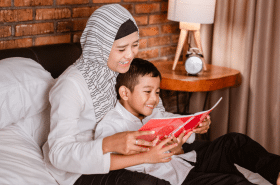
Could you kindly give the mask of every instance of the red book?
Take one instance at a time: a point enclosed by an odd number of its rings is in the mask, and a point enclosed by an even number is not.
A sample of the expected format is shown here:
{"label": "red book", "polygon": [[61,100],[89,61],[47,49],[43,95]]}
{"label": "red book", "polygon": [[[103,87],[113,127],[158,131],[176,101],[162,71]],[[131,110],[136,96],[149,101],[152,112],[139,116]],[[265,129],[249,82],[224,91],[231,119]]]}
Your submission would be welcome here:
{"label": "red book", "polygon": [[151,141],[155,139],[156,137],[157,135],[161,141],[164,137],[164,136],[168,136],[174,134],[175,137],[177,137],[186,129],[186,133],[192,131],[198,125],[200,121],[205,119],[208,114],[217,106],[222,99],[222,96],[217,102],[211,109],[193,114],[191,115],[176,117],[160,118],[154,118],[150,119],[147,123],[140,128],[139,131],[155,131],[155,133],[156,134],[139,136],[137,139],[142,139],[147,141]]}

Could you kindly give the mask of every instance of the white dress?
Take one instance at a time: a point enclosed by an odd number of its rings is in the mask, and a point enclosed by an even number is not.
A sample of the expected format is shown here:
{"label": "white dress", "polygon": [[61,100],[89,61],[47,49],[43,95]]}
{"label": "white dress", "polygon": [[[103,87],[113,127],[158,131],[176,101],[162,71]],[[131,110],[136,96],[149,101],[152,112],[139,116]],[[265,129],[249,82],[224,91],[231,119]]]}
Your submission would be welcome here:
{"label": "white dress", "polygon": [[[140,129],[149,119],[154,118],[158,118],[174,116],[174,114],[166,112],[163,115],[159,109],[157,108],[154,109],[152,115],[145,118],[142,121],[138,118],[125,109],[118,101],[116,107],[107,113],[103,119],[98,123],[95,133],[95,139],[100,139],[114,134],[119,132],[130,131],[135,131]],[[167,180],[173,185],[177,185],[182,184],[189,172],[194,166],[184,160],[192,162],[196,162],[196,151],[191,151],[191,152],[179,155],[172,156],[172,160],[166,163],[146,164],[142,164],[125,168],[129,170],[140,172],[144,173],[149,174],[158,178]],[[187,143],[192,143],[195,138],[194,132],[188,140]]]}
{"label": "white dress", "polygon": [[75,66],[70,66],[58,79],[56,83],[50,92],[51,114],[51,125],[50,132],[47,143],[43,146],[44,160],[49,171],[59,184],[64,185],[69,185],[74,184],[77,179],[83,174],[101,174],[108,173],[110,168],[110,153],[103,155],[102,144],[103,139],[99,139],[93,140],[93,131],[96,126],[96,120],[93,105],[87,85],[80,71]]}

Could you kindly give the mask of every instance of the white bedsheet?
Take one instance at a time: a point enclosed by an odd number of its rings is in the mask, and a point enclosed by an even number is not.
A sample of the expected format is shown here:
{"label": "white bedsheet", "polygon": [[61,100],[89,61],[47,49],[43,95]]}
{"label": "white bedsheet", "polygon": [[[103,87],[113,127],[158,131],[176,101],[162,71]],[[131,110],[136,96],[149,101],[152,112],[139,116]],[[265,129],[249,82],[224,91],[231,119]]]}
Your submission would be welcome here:
{"label": "white bedsheet", "polygon": [[[50,174],[44,164],[42,152],[38,144],[30,134],[26,128],[25,132],[21,127],[24,125],[19,126],[14,124],[4,128],[0,130],[0,185],[18,185],[16,184],[25,185],[59,185],[55,180]],[[249,181],[255,184],[264,185],[272,185],[258,174],[249,171],[237,165],[237,167],[244,175]]]}
{"label": "white bedsheet", "polygon": [[0,130],[0,184],[3,185],[7,184],[8,185],[57,185],[56,181],[50,174],[47,170],[43,161],[43,157],[41,149],[31,136],[30,136],[25,132],[17,125],[10,125]]}

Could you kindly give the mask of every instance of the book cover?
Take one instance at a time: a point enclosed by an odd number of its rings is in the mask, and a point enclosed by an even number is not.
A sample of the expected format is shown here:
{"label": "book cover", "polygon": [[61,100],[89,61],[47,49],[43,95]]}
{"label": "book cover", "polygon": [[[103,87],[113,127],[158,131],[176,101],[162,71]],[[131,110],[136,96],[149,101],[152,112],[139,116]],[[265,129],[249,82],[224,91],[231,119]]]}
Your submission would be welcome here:
{"label": "book cover", "polygon": [[155,139],[156,137],[157,135],[161,141],[164,137],[164,136],[168,136],[174,134],[175,137],[177,137],[186,129],[186,133],[192,131],[198,125],[200,121],[204,120],[209,113],[217,106],[222,99],[222,96],[217,102],[211,109],[193,114],[184,116],[176,117],[158,118],[154,118],[150,119],[147,123],[140,128],[139,131],[155,131],[155,133],[156,134],[139,136],[137,139],[142,139],[147,141],[151,141]]}

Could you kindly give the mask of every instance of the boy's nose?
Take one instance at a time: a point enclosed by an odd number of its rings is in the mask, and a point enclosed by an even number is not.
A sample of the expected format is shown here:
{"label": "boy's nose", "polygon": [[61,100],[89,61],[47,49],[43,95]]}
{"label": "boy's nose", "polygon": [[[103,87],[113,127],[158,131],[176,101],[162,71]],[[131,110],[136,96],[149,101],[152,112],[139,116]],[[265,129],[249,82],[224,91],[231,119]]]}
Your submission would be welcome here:
{"label": "boy's nose", "polygon": [[150,100],[155,101],[157,101],[157,95],[155,93],[151,93]]}

